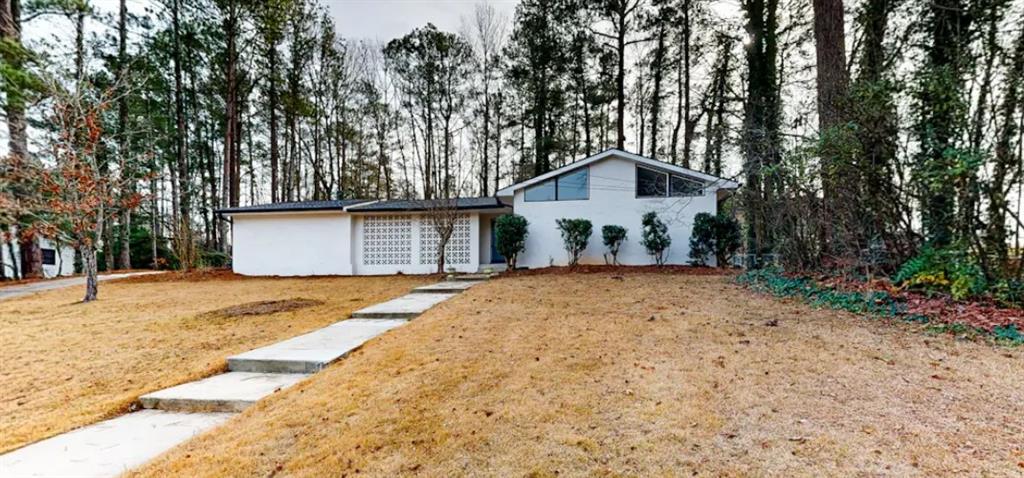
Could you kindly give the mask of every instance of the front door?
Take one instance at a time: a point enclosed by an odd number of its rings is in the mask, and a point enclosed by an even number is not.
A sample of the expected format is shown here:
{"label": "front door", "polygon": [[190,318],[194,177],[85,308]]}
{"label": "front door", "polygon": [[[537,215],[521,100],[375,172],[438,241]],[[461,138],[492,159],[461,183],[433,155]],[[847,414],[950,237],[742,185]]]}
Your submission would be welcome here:
{"label": "front door", "polygon": [[490,255],[492,264],[496,264],[505,263],[506,259],[498,252],[496,245],[496,218],[490,218]]}

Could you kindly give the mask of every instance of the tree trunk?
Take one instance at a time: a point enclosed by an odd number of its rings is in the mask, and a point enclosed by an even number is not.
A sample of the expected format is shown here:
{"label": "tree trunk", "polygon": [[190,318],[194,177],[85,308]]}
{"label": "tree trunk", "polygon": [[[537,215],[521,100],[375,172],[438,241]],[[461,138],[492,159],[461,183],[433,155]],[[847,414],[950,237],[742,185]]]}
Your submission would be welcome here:
{"label": "tree trunk", "polygon": [[[8,140],[9,154],[13,157],[29,161],[28,148],[25,96],[20,86],[10,82],[3,82],[6,97],[5,110],[8,127]],[[16,48],[21,48],[21,9],[19,0],[5,0],[0,3],[0,40],[12,44]],[[22,278],[42,278],[41,252],[34,234],[19,234],[19,240]],[[15,54],[8,67],[20,72],[23,68],[19,54]],[[15,257],[12,250],[11,259],[15,263]]]}
{"label": "tree trunk", "polygon": [[[1005,91],[1000,110],[1001,121],[995,146],[993,171],[988,193],[988,222],[986,236],[988,252],[994,257],[1004,276],[1009,270],[1008,240],[1006,226],[1006,219],[1009,202],[1007,196],[1013,184],[1007,186],[1007,181],[1014,173],[1021,174],[1020,156],[1015,160],[1012,148],[1014,137],[1020,133],[1015,117],[1022,108],[1021,91],[1024,86],[1024,30],[1021,30],[1016,40],[1009,68],[1005,81]],[[1020,147],[1024,149],[1024,141],[1020,141]]]}
{"label": "tree trunk", "polygon": [[278,128],[278,106],[277,75],[278,63],[277,44],[268,45],[268,59],[269,67],[268,90],[269,128],[270,130],[269,149],[271,176],[271,202],[277,203],[280,199],[279,192],[279,181],[278,177],[279,163]]}
{"label": "tree trunk", "polygon": [[653,84],[653,89],[651,101],[651,122],[650,157],[655,158],[659,157],[658,150],[658,141],[660,118],[662,87],[663,70],[664,66],[666,26],[662,22],[659,26],[657,44],[654,61],[652,66]]}
{"label": "tree trunk", "polygon": [[772,173],[762,174],[777,164],[781,153],[778,127],[779,115],[777,69],[777,0],[750,0],[744,5],[747,15],[747,30],[750,36],[750,43],[745,50],[748,70],[746,103],[744,107],[743,141],[744,167],[746,178],[743,198],[748,221],[747,236],[747,253],[757,256],[771,251],[774,245],[768,222],[770,209],[778,190],[777,180]]}
{"label": "tree trunk", "polygon": [[682,89],[683,101],[681,112],[685,127],[683,142],[683,148],[682,167],[691,168],[692,143],[694,136],[694,126],[696,122],[691,120],[691,45],[692,28],[690,14],[691,0],[683,0],[683,40]]}
{"label": "tree trunk", "polygon": [[85,73],[85,55],[84,51],[85,23],[85,13],[79,6],[80,10],[76,13],[75,20],[75,79],[79,82],[83,81]]}
{"label": "tree trunk", "polygon": [[[8,144],[9,152],[12,156],[28,159],[27,129],[24,94],[19,87],[11,82],[4,82],[3,86],[6,97],[5,110],[8,129]],[[1,0],[0,5],[0,40],[10,43],[13,47],[21,48],[21,29],[20,0]],[[14,55],[8,66],[13,70],[20,71],[24,68],[20,60],[20,55]]]}
{"label": "tree trunk", "polygon": [[[917,129],[922,147],[919,155],[921,176],[940,178],[954,167],[948,154],[949,149],[956,146],[962,134],[961,111],[965,109],[963,92],[964,70],[970,59],[969,43],[972,19],[968,3],[963,0],[934,0],[929,3],[927,24],[930,28],[931,43],[928,48],[924,74],[929,77],[925,90],[919,94],[919,122]],[[953,181],[940,181],[930,180],[920,184],[922,220],[927,238],[937,247],[948,245],[954,240],[954,227],[957,189]]]}
{"label": "tree trunk", "polygon": [[622,6],[623,10],[618,17],[618,24],[616,42],[617,61],[616,84],[617,91],[616,132],[617,136],[616,143],[616,148],[620,150],[624,150],[625,138],[625,110],[626,106],[625,91],[625,57],[626,35],[626,25],[627,17],[624,10],[626,6],[624,1]]}
{"label": "tree trunk", "polygon": [[175,116],[176,120],[175,145],[178,189],[179,193],[179,211],[182,218],[190,221],[190,201],[189,175],[187,157],[187,145],[182,78],[182,61],[180,23],[180,0],[174,0],[172,4],[172,16],[173,40]]}
{"label": "tree trunk", "polygon": [[[121,173],[130,178],[134,175],[134,169],[128,165],[128,130],[127,126],[128,116],[128,108],[127,95],[121,95],[118,101],[118,153],[121,159],[121,163],[125,170]],[[126,0],[120,0],[119,5],[118,36],[119,40],[118,47],[118,80],[123,87],[126,83],[128,74],[127,47],[127,11]],[[119,269],[131,269],[130,232],[132,211],[126,207],[122,212],[121,223]],[[134,193],[134,180],[125,181],[123,196],[126,198]]]}
{"label": "tree trunk", "polygon": [[[226,40],[225,69],[226,83],[225,110],[225,129],[223,145],[223,158],[221,182],[222,186],[221,202],[233,207],[237,204],[235,171],[237,158],[235,156],[238,139],[237,102],[238,90],[237,77],[237,10],[234,0],[230,0],[227,6],[227,10],[223,23],[223,29]],[[227,249],[226,237],[227,233],[226,226],[222,220],[220,227],[220,239],[223,251]]]}
{"label": "tree trunk", "polygon": [[[845,50],[844,13],[842,0],[813,0],[815,41],[817,66],[817,106],[819,118],[819,134],[829,142],[841,141],[834,130],[845,122],[844,107],[848,83]],[[857,243],[849,244],[849,238],[837,238],[838,231],[853,231],[852,224],[844,224],[846,217],[840,213],[840,203],[850,199],[838,191],[838,181],[843,180],[842,175],[845,158],[830,154],[832,149],[826,146],[826,153],[820,158],[824,204],[822,209],[820,246],[824,255],[831,255],[837,247],[846,248],[854,247],[859,250]],[[855,178],[846,178],[848,182]]]}
{"label": "tree trunk", "polygon": [[98,273],[97,266],[97,260],[95,246],[91,244],[81,246],[79,251],[82,258],[83,272],[86,279],[86,290],[83,298],[83,302],[90,302],[96,300],[98,295],[98,284],[97,277]]}

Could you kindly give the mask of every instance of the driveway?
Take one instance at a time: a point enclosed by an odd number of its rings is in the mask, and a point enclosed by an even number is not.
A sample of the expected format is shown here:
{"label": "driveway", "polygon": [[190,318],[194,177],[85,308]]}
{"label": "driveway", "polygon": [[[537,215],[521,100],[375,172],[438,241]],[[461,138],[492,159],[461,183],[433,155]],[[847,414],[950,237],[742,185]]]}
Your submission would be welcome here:
{"label": "driveway", "polygon": [[[68,278],[47,280],[0,288],[0,301],[7,299],[23,296],[39,292],[73,286],[84,286],[86,281],[85,276],[77,276]],[[99,275],[97,280],[102,281],[111,280],[134,276],[164,273],[160,271],[146,271],[142,272],[118,273],[111,274]]]}

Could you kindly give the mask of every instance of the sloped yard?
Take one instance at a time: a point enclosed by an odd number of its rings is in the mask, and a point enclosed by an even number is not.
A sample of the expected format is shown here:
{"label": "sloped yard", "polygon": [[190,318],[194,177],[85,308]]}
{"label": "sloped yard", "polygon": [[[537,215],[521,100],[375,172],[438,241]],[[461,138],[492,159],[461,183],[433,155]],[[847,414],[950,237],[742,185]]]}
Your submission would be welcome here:
{"label": "sloped yard", "polygon": [[226,356],[291,337],[343,319],[353,310],[406,293],[411,288],[429,282],[431,278],[391,277],[297,279],[243,278],[225,273],[184,277],[172,275],[142,277],[100,284],[100,301],[81,305],[82,287],[72,287],[0,302],[0,453],[128,410],[133,400],[145,393],[213,374],[224,368]]}
{"label": "sloped yard", "polygon": [[1024,350],[927,335],[907,324],[861,320],[847,313],[822,311],[753,294],[720,277],[708,276],[600,273],[583,275],[542,275],[500,279],[476,287],[382,337],[303,384],[263,401],[219,428],[176,449],[137,472],[143,476],[481,476],[578,476],[775,475],[797,476],[956,475],[1018,476],[1024,472],[1024,386]]}

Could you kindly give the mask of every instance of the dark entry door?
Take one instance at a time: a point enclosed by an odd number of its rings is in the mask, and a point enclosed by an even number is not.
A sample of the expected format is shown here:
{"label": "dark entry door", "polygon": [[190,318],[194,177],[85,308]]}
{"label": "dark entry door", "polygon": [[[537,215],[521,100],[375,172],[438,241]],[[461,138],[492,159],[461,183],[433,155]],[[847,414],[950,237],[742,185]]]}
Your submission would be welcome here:
{"label": "dark entry door", "polygon": [[505,263],[506,259],[499,253],[496,247],[496,218],[491,218],[490,223],[490,251],[491,263],[494,264]]}

